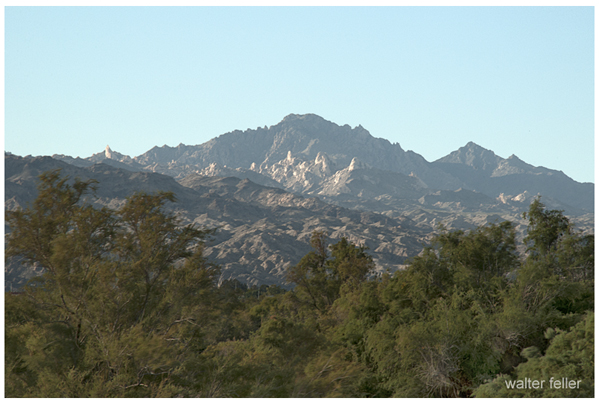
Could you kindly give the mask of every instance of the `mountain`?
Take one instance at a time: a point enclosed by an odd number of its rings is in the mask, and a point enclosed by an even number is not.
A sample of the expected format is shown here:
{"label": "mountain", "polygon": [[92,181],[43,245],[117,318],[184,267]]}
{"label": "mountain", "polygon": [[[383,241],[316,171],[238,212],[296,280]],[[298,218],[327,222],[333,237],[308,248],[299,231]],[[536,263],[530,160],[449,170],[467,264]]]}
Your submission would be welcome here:
{"label": "mountain", "polygon": [[375,137],[362,127],[340,126],[313,114],[300,115],[290,114],[274,126],[226,133],[202,144],[154,147],[140,156],[132,157],[114,151],[108,146],[102,151],[84,159],[62,155],[28,158],[6,155],[5,207],[14,210],[34,199],[36,174],[58,166],[70,177],[95,178],[104,186],[98,191],[96,203],[117,209],[133,191],[171,190],[177,194],[179,203],[175,209],[189,222],[219,229],[213,244],[208,247],[209,258],[223,264],[223,278],[236,277],[248,283],[283,283],[286,269],[309,251],[308,239],[312,230],[325,228],[334,239],[345,235],[352,241],[365,243],[371,250],[378,268],[400,269],[405,258],[419,253],[429,236],[441,223],[448,228],[466,229],[507,219],[514,223],[520,239],[526,234],[526,222],[521,215],[539,194],[547,208],[564,210],[582,232],[594,232],[594,183],[577,183],[560,171],[530,165],[513,155],[506,159],[472,142],[442,158],[431,163],[415,152],[403,150],[399,144]]}
{"label": "mountain", "polygon": [[566,176],[563,172],[530,165],[513,155],[505,159],[496,155],[491,151],[483,148],[470,141],[467,145],[432,163],[433,165],[463,182],[464,188],[477,191],[492,197],[496,197],[502,194],[514,197],[525,192],[535,195],[539,194],[557,201],[561,202],[561,208],[568,210],[576,209],[590,212],[594,211],[594,183],[579,183]]}
{"label": "mountain", "polygon": [[[395,198],[397,193],[407,192],[400,198],[405,205],[408,197],[415,203],[424,195],[442,190],[448,191],[467,190],[478,192],[511,206],[520,194],[541,195],[554,207],[576,216],[592,213],[594,209],[594,183],[577,183],[560,171],[530,165],[514,156],[504,159],[472,142],[442,158],[431,163],[415,152],[403,150],[399,144],[373,136],[361,126],[338,125],[313,114],[290,114],[276,125],[243,131],[237,130],[222,135],[202,144],[155,147],[140,156],[130,157],[111,150],[108,146],[104,151],[82,160],[58,154],[52,157],[81,167],[100,162],[129,170],[155,172],[181,179],[192,173],[248,178],[257,183],[307,195],[318,195],[334,203],[356,199],[354,207],[376,205],[377,198]],[[355,164],[363,164],[362,181],[356,178],[357,172],[349,174],[347,169],[355,159]],[[386,184],[398,184],[405,183],[394,190],[384,189]],[[376,185],[365,178],[379,179]]]}
{"label": "mountain", "polygon": [[190,146],[183,145],[155,147],[132,160],[150,170],[181,178],[193,171],[202,169],[213,163],[223,166],[248,169],[253,166],[264,169],[286,158],[289,152],[304,160],[314,160],[319,153],[326,153],[334,164],[348,166],[354,157],[375,168],[402,173],[408,175],[414,172],[430,187],[437,188],[444,184],[460,187],[459,183],[449,175],[436,169],[421,156],[411,151],[405,152],[398,143],[392,144],[387,140],[373,137],[367,130],[360,126],[352,128],[348,125],[339,126],[313,114],[300,115],[290,114],[277,125],[243,131],[236,130],[222,135],[200,145]]}
{"label": "mountain", "polygon": [[[580,184],[558,171],[532,166],[514,156],[504,159],[472,142],[431,164],[414,152],[403,150],[399,144],[375,137],[362,127],[340,126],[313,114],[299,115],[291,114],[274,126],[226,133],[203,144],[193,146],[185,145],[156,147],[137,157],[125,156],[108,148],[86,159],[73,159],[67,156],[54,155],[57,159],[81,166],[87,166],[99,162],[130,170],[162,173],[180,180],[193,173],[211,176],[231,176],[310,197],[318,197],[324,201],[348,208],[382,213],[390,217],[422,218],[421,210],[426,211],[427,223],[442,222],[449,224],[477,226],[483,221],[494,217],[521,222],[521,214],[533,198],[541,195],[548,208],[563,210],[587,229],[593,221],[594,199],[594,184]],[[439,192],[451,200],[431,202]],[[488,198],[474,196],[464,191],[472,191]]]}
{"label": "mountain", "polygon": [[[221,266],[221,280],[232,278],[251,284],[274,284],[285,285],[286,270],[310,250],[309,241],[312,230],[326,230],[332,242],[343,237],[369,248],[379,272],[388,268],[392,271],[401,269],[406,259],[419,253],[429,236],[430,229],[421,227],[407,218],[392,218],[379,214],[354,210],[326,203],[317,198],[308,198],[276,188],[262,186],[244,178],[205,176],[195,173],[177,181],[172,177],[156,173],[130,171],[100,163],[87,167],[78,167],[47,157],[26,158],[6,154],[5,204],[8,209],[22,207],[32,202],[36,195],[37,176],[45,171],[60,168],[63,175],[84,180],[93,179],[99,181],[99,188],[91,200],[95,205],[118,209],[127,197],[136,191],[152,192],[162,190],[175,192],[177,203],[168,203],[167,208],[174,211],[186,222],[218,230],[207,244],[206,257]],[[19,287],[39,269],[22,267],[12,261],[5,269],[6,287]]]}

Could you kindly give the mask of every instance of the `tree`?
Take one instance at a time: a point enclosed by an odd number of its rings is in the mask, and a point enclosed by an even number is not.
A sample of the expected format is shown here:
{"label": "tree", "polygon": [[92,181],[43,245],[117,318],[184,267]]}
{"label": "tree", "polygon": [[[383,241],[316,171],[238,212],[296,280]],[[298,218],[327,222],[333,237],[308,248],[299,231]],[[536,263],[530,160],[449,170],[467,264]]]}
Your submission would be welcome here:
{"label": "tree", "polygon": [[211,297],[218,270],[203,259],[203,240],[208,232],[180,222],[175,216],[164,211],[164,203],[176,201],[172,193],[133,194],[118,211],[94,207],[84,197],[97,186],[94,181],[69,180],[57,170],[40,175],[39,195],[30,208],[6,213],[6,222],[12,231],[7,236],[6,257],[21,256],[29,263],[37,263],[47,269],[42,276],[29,282],[22,294],[7,297],[6,326],[7,354],[5,359],[7,396],[65,397],[170,396],[178,390],[170,378],[182,359],[202,348],[202,329],[210,318]]}
{"label": "tree", "polygon": [[329,280],[326,268],[326,262],[328,258],[327,244],[326,241],[327,235],[323,232],[314,231],[309,242],[314,250],[302,257],[298,264],[288,270],[287,279],[289,281],[295,283],[296,292],[315,309],[324,312],[327,307],[331,305],[334,299],[334,292],[330,289]]}
{"label": "tree", "polygon": [[593,309],[594,281],[594,235],[582,235],[574,231],[574,227],[562,211],[548,210],[537,198],[530,206],[529,211],[523,215],[529,219],[528,233],[524,240],[527,245],[528,256],[523,266],[518,272],[517,281],[522,298],[528,309],[533,312],[537,312],[551,308],[556,309],[563,313],[574,312],[580,313]]}
{"label": "tree", "polygon": [[343,236],[340,241],[334,245],[330,246],[332,258],[327,262],[327,266],[330,270],[330,276],[340,287],[345,284],[352,288],[355,288],[367,279],[368,276],[374,268],[373,258],[366,253],[367,247],[363,246],[357,246],[351,243]]}
{"label": "tree", "polygon": [[480,227],[468,232],[460,230],[444,231],[432,238],[431,246],[424,249],[422,254],[412,259],[406,270],[396,272],[381,292],[381,304],[387,308],[386,313],[379,313],[380,320],[364,333],[364,359],[370,363],[383,388],[395,397],[447,397],[468,396],[473,388],[482,378],[498,370],[503,352],[493,345],[496,331],[495,318],[502,311],[504,291],[509,287],[507,275],[515,271],[519,265],[513,226],[509,221]]}
{"label": "tree", "polygon": [[[326,240],[327,236],[325,232],[314,231],[310,241],[313,250],[303,257],[298,264],[290,269],[287,276],[287,280],[296,284],[296,291],[300,297],[306,301],[314,308],[323,313],[328,309],[339,296],[342,285],[349,287],[355,287],[365,280],[374,267],[372,258],[365,252],[367,248],[363,246],[356,246],[343,237],[340,241],[328,247]],[[332,258],[329,258],[328,248],[332,253]]]}
{"label": "tree", "polygon": [[[216,286],[218,269],[203,258],[203,242],[208,232],[183,223],[165,209],[176,200],[171,192],[133,194],[118,211],[97,207],[89,202],[97,183],[64,178],[56,171],[41,175],[38,198],[26,209],[5,213],[10,232],[6,237],[6,256],[43,266],[45,274],[28,282],[22,293],[5,296],[5,384],[8,397],[435,397],[555,395],[592,396],[594,381],[594,236],[579,234],[560,211],[548,211],[538,200],[530,206],[526,258],[518,256],[513,225],[507,222],[484,226],[468,231],[442,231],[405,270],[377,277],[370,276],[374,264],[365,246],[356,246],[344,238],[329,246],[325,232],[312,233],[312,250],[289,270],[288,279],[296,285],[292,291],[265,285],[250,287],[232,278]],[[506,383],[525,378],[548,380],[550,376],[581,380],[578,390],[522,392],[507,388]]]}
{"label": "tree", "polygon": [[525,243],[529,244],[527,251],[534,257],[547,254],[553,249],[555,249],[562,238],[571,232],[571,225],[567,217],[563,216],[563,211],[555,210],[546,210],[545,205],[540,202],[540,198],[536,198],[529,207],[529,211],[523,213],[523,217],[529,220],[528,233],[524,240]]}

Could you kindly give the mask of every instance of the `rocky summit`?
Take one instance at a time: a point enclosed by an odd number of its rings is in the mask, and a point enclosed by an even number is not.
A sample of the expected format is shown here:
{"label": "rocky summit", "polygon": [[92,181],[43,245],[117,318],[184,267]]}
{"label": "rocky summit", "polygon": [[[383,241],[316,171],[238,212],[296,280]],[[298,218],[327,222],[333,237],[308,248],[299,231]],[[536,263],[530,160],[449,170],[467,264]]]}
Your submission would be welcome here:
{"label": "rocky summit", "polygon": [[[286,271],[311,249],[308,242],[312,230],[325,230],[333,240],[343,237],[369,248],[379,271],[401,269],[406,259],[419,253],[439,224],[452,228],[466,229],[492,222],[510,220],[516,224],[520,238],[527,229],[522,214],[539,195],[547,208],[563,210],[583,232],[592,232],[594,225],[594,183],[577,183],[560,171],[530,165],[513,155],[505,159],[472,142],[431,163],[413,151],[404,151],[398,143],[374,137],[363,127],[340,126],[313,114],[290,114],[276,125],[226,133],[198,145],[158,146],[133,158],[108,147],[85,159],[62,155],[26,158],[5,154],[5,205],[7,209],[17,209],[30,203],[36,196],[36,177],[44,171],[59,168],[72,178],[92,178],[99,181],[100,186],[93,203],[117,209],[133,191],[174,191],[179,202],[170,206],[186,221],[217,230],[207,249],[208,258],[222,265],[222,279],[235,278],[250,284],[276,283],[284,286]],[[32,274],[9,264],[6,277],[15,285],[21,285]]]}

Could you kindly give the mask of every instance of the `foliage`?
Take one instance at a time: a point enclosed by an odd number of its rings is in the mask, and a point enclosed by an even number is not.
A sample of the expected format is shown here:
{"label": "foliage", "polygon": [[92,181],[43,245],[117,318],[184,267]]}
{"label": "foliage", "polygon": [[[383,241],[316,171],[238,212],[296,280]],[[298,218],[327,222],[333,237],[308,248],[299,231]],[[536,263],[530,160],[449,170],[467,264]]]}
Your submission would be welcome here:
{"label": "foliage", "polygon": [[296,284],[296,291],[300,299],[304,300],[314,308],[324,313],[340,295],[342,286],[350,289],[358,287],[367,277],[374,267],[372,259],[366,252],[366,246],[356,246],[348,242],[346,238],[342,238],[339,242],[330,246],[332,258],[329,258],[326,239],[327,235],[323,232],[315,231],[312,235],[310,243],[314,250],[302,258],[298,264],[290,269],[288,273],[288,280]]}
{"label": "foliage", "polygon": [[213,284],[218,271],[202,258],[203,239],[207,232],[189,225],[183,227],[175,217],[162,211],[163,204],[175,198],[169,193],[132,195],[116,213],[105,208],[98,209],[83,200],[92,183],[76,180],[72,186],[56,171],[42,175],[39,196],[31,208],[7,213],[7,223],[13,231],[8,235],[7,257],[21,255],[30,262],[37,262],[46,269],[44,275],[30,281],[23,294],[7,297],[6,313],[6,359],[6,391],[9,396],[73,397],[150,396],[171,395],[174,390],[167,383],[173,370],[189,353],[202,346],[202,326],[209,318],[205,314],[212,304]]}
{"label": "foliage", "polygon": [[[475,392],[475,397],[594,397],[594,317],[592,312],[588,312],[583,319],[568,331],[550,328],[546,329],[545,336],[550,342],[545,354],[541,356],[538,347],[528,347],[520,354],[528,360],[516,367],[512,377],[502,374],[489,383],[481,385]],[[508,388],[514,381],[526,379],[544,381],[544,388]],[[565,379],[575,382],[575,388],[569,388],[567,384],[562,384],[558,387],[550,381],[552,379],[561,381]]]}
{"label": "foliage", "polygon": [[[209,232],[182,223],[165,208],[176,200],[172,193],[134,194],[116,211],[91,205],[88,196],[98,184],[62,178],[57,170],[41,176],[38,199],[27,209],[6,213],[8,227],[6,255],[45,267],[45,275],[31,280],[21,293],[5,295],[5,374],[6,396],[16,397],[593,397],[594,381],[594,236],[578,234],[567,217],[535,200],[524,216],[530,221],[521,256],[512,223],[494,223],[469,231],[441,229],[419,256],[413,257],[404,271],[374,275],[374,263],[365,246],[356,246],[344,238],[329,246],[326,232],[313,232],[310,242],[313,249],[288,271],[289,289],[273,285],[248,286],[232,278],[217,284],[218,269],[203,258],[203,241]],[[581,381],[576,389],[519,389],[506,387],[522,379],[548,380],[552,377]]]}

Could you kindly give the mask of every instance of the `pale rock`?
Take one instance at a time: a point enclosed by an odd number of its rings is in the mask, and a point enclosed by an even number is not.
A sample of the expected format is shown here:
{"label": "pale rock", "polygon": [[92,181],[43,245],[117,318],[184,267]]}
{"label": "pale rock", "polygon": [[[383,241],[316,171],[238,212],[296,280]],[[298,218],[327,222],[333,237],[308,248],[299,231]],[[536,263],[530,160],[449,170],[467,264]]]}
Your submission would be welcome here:
{"label": "pale rock", "polygon": [[348,171],[353,171],[359,169],[366,169],[370,168],[368,165],[360,161],[358,158],[354,157],[351,161],[349,166],[348,167]]}

